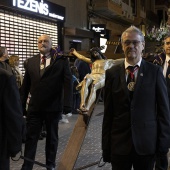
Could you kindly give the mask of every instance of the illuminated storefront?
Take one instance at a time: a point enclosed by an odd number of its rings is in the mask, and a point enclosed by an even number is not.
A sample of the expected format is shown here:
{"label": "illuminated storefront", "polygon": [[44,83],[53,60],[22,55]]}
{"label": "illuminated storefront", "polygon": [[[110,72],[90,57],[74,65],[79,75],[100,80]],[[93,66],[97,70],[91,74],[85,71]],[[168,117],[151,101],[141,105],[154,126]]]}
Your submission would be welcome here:
{"label": "illuminated storefront", "polygon": [[8,50],[10,55],[14,54],[20,56],[20,67],[23,73],[24,73],[23,63],[25,59],[31,57],[38,52],[37,47],[37,38],[43,34],[47,34],[51,36],[53,40],[53,46],[57,46],[58,44],[62,45],[62,39],[60,36],[59,32],[61,32],[65,18],[65,8],[61,6],[45,1],[27,0],[3,0],[0,3],[0,46],[6,46]]}

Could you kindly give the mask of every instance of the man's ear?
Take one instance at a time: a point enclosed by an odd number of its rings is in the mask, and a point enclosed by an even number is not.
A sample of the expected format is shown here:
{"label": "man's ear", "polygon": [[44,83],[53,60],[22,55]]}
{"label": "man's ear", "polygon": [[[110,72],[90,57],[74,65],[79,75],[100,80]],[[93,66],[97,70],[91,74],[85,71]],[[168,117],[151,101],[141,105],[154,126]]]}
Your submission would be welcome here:
{"label": "man's ear", "polygon": [[121,44],[121,48],[124,53],[124,47],[122,43]]}
{"label": "man's ear", "polygon": [[146,49],[145,48],[145,42],[142,42],[143,49],[142,50]]}

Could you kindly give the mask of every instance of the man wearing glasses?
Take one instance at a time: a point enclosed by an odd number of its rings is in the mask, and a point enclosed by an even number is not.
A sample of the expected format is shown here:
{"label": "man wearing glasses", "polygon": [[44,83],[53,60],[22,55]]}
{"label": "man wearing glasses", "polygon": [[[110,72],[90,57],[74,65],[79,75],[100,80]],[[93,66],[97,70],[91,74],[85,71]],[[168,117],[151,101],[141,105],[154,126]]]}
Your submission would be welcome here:
{"label": "man wearing glasses", "polygon": [[113,66],[112,68],[106,71],[104,103],[104,114],[102,132],[102,142],[103,158],[104,162],[111,162],[113,170],[132,170],[132,166],[134,170],[153,170],[155,159],[155,153],[166,154],[168,151],[170,140],[170,122],[169,105],[166,84],[161,67],[152,64],[143,60],[142,55],[145,45],[144,36],[140,30],[134,26],[131,26],[123,32],[121,39],[122,47],[125,57],[125,61],[121,64]]}
{"label": "man wearing glasses", "polygon": [[[169,100],[170,98],[170,34],[168,34],[164,39],[163,44],[164,42],[163,48],[164,50],[165,51],[160,54],[156,56],[155,55],[155,60],[153,62],[154,64],[159,65],[161,66],[163,70],[163,74],[166,79],[167,83],[167,88]],[[163,169],[163,170],[168,168],[168,159],[166,154],[161,154],[163,155],[158,155],[157,158],[155,168],[155,170]],[[170,100],[169,101],[169,107],[170,105]]]}

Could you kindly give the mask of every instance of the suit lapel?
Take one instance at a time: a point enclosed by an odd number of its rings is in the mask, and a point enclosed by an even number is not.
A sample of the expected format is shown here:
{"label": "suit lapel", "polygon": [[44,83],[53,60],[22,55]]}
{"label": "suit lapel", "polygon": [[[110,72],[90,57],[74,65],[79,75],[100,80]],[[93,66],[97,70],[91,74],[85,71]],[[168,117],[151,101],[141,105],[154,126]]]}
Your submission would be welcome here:
{"label": "suit lapel", "polygon": [[53,66],[57,61],[59,58],[62,58],[60,57],[58,57],[54,59],[55,58],[51,57],[50,65],[48,65],[45,69],[44,74],[41,76],[44,77],[45,76],[47,72],[51,70],[52,67],[53,69]]}
{"label": "suit lapel", "polygon": [[40,54],[37,55],[32,58],[34,58],[32,66],[31,66],[34,71],[35,75],[36,73],[39,78],[40,76]]}
{"label": "suit lapel", "polygon": [[125,70],[125,66],[123,62],[120,66],[120,78],[122,87],[125,92],[125,93],[129,99],[130,101],[129,92],[127,86],[125,75],[126,75]]}
{"label": "suit lapel", "polygon": [[144,77],[146,74],[146,67],[145,69],[146,65],[144,60],[142,60],[141,65],[138,72],[137,79],[135,86],[135,88],[134,92],[133,97],[135,97],[138,90],[140,90],[140,88],[142,84]]}

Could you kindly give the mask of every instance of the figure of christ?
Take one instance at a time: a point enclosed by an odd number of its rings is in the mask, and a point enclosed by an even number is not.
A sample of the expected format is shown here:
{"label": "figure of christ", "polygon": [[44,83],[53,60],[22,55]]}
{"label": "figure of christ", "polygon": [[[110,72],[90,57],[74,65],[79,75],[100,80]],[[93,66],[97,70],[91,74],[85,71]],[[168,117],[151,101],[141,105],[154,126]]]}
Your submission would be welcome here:
{"label": "figure of christ", "polygon": [[[104,55],[102,53],[100,48],[96,47],[95,47],[90,50],[90,58],[88,58],[78,53],[75,49],[72,49],[71,48],[70,53],[74,55],[81,60],[82,60],[90,64],[92,64],[92,68],[91,73],[86,75],[84,78],[84,79],[77,87],[78,90],[80,90],[81,97],[80,108],[78,109],[79,113],[86,114],[87,114],[92,104],[95,102],[96,98],[96,91],[99,89],[103,88],[105,84],[105,71],[110,68],[114,65],[124,61],[124,59],[115,59],[117,60],[110,59],[106,59]],[[89,88],[90,85],[90,90]]]}

